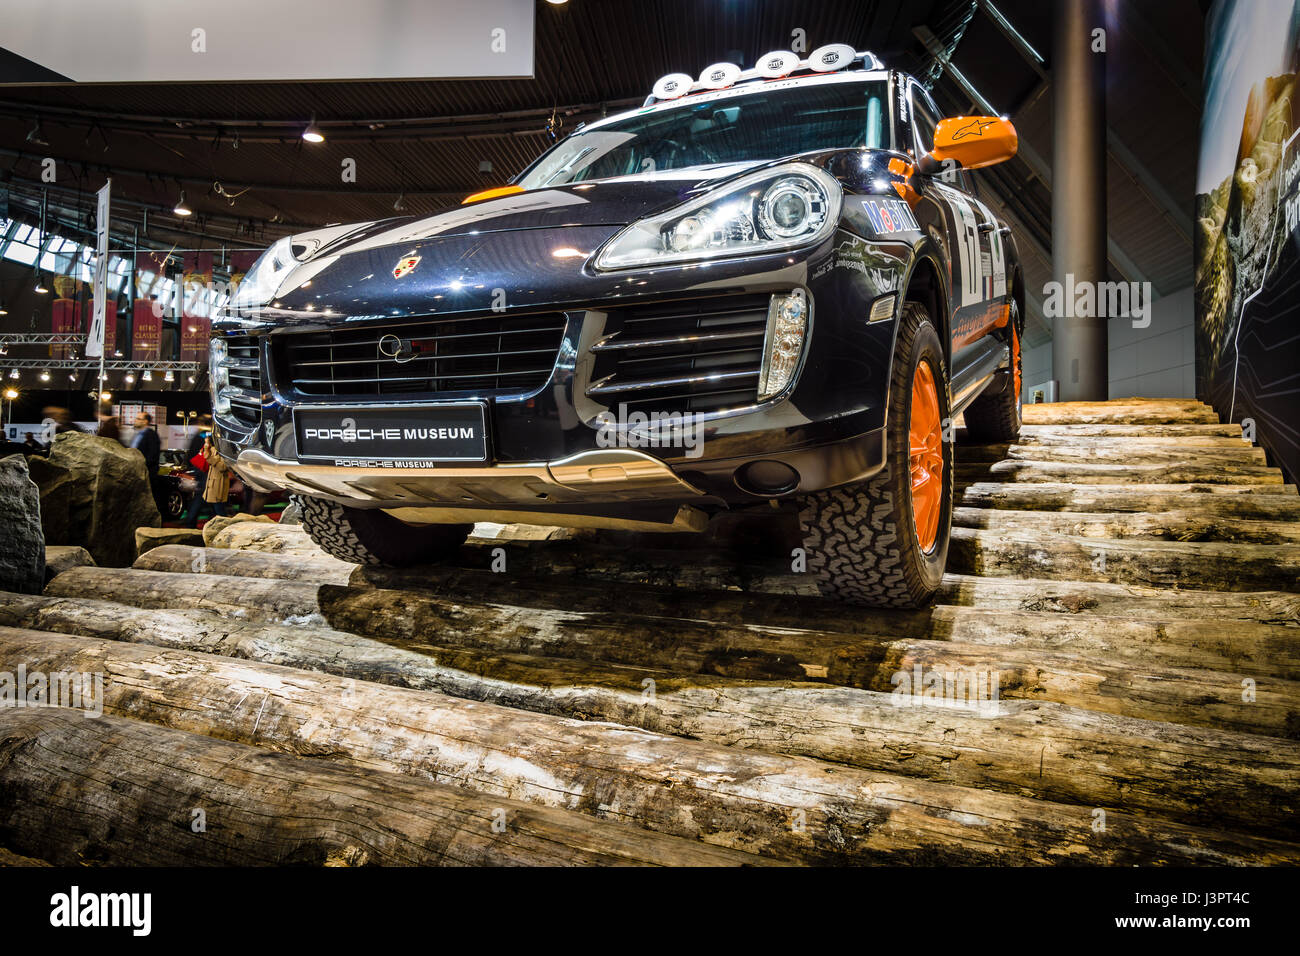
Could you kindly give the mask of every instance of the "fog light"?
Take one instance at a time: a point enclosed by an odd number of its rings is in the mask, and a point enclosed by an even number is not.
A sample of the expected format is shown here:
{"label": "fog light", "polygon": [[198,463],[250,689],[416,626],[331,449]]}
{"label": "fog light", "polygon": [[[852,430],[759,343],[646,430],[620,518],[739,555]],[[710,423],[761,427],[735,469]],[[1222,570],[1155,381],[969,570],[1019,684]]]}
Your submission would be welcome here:
{"label": "fog light", "polygon": [[808,299],[801,288],[786,294],[772,296],[769,305],[763,358],[758,389],[758,400],[764,401],[780,393],[791,383],[798,366],[807,332],[809,312]]}
{"label": "fog light", "polygon": [[891,293],[877,299],[873,304],[870,311],[868,321],[872,323],[892,318],[895,310],[896,295]]}

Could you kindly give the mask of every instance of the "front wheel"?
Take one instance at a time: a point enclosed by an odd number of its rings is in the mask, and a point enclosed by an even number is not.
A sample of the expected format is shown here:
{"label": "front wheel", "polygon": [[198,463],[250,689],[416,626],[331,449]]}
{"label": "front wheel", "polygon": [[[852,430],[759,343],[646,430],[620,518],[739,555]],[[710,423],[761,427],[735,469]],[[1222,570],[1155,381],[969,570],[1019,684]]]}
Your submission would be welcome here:
{"label": "front wheel", "polygon": [[929,605],[941,584],[948,551],[952,504],[952,452],[947,371],[939,336],[924,305],[909,301],[904,308],[897,340],[889,398],[886,459],[884,469],[867,482],[808,494],[801,502],[800,519],[809,570],[815,574],[823,594],[854,605],[913,608]]}
{"label": "front wheel", "polygon": [[454,555],[467,538],[474,525],[468,524],[417,526],[408,524],[382,511],[352,508],[323,499],[295,494],[291,499],[299,508],[302,527],[316,544],[332,556],[351,563],[400,567],[436,562]]}

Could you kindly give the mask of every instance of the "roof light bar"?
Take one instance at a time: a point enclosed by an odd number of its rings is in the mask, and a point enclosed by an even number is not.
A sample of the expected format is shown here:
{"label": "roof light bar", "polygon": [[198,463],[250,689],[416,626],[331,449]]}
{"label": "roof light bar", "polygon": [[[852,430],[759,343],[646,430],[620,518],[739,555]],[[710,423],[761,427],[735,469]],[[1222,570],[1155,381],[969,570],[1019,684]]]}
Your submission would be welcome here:
{"label": "roof light bar", "polygon": [[720,62],[707,67],[696,80],[684,73],[674,73],[663,76],[655,84],[644,105],[676,99],[692,93],[719,90],[749,81],[778,79],[800,72],[823,74],[844,69],[859,61],[866,70],[884,70],[884,64],[873,54],[867,51],[856,51],[849,44],[828,44],[813,50],[806,59],[801,59],[793,52],[780,50],[770,52],[761,57],[755,67],[744,71],[734,63]]}

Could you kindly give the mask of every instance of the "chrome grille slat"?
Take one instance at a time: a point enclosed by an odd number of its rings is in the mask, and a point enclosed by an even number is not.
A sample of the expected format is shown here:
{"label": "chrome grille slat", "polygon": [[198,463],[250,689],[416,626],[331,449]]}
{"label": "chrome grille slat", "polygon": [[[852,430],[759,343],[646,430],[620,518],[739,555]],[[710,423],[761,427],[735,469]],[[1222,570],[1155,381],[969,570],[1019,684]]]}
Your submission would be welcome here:
{"label": "chrome grille slat", "polygon": [[631,410],[666,414],[755,405],[770,298],[768,294],[722,296],[610,309],[603,336],[590,350],[595,360],[586,394],[602,403],[625,405]]}
{"label": "chrome grille slat", "polygon": [[[567,323],[565,313],[534,313],[526,315],[458,316],[426,316],[391,324],[306,332],[286,332],[272,337],[274,377],[279,386],[306,396],[339,396],[358,401],[378,400],[387,395],[400,395],[405,399],[438,396],[445,393],[462,391],[526,393],[541,387],[550,378]],[[379,352],[379,345],[389,335],[411,343],[431,345],[430,349],[401,362]]]}
{"label": "chrome grille slat", "polygon": [[227,355],[235,361],[228,362],[230,386],[227,395],[231,403],[230,417],[245,425],[256,426],[260,421],[262,405],[262,388],[260,368],[260,341],[252,336],[241,335],[226,337]]}

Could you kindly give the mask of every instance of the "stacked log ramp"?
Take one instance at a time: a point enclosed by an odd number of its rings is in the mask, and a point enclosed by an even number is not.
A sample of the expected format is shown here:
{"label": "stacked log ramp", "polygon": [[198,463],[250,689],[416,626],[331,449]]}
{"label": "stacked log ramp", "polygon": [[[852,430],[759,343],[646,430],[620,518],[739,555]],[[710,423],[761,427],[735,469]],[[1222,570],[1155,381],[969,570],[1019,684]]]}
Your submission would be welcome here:
{"label": "stacked log ramp", "polygon": [[[56,575],[42,595],[0,595],[0,671],[103,675],[102,717],[57,707],[0,708],[0,845],[10,857],[54,863],[559,864],[761,865],[836,864],[1265,865],[1300,861],[1300,496],[1242,435],[1195,401],[1134,400],[1030,407],[1019,444],[960,448],[950,568],[938,606],[925,612],[862,611],[821,600],[774,523],[742,522],[697,538],[481,527],[454,564],[401,571],[354,567],[324,556],[299,529],[251,522],[228,525],[203,548],[169,545],[146,552],[130,570],[77,566]],[[984,680],[985,694],[950,694]]]}

